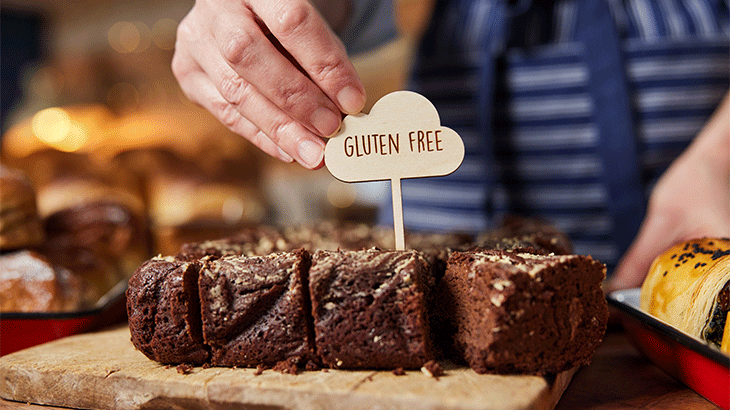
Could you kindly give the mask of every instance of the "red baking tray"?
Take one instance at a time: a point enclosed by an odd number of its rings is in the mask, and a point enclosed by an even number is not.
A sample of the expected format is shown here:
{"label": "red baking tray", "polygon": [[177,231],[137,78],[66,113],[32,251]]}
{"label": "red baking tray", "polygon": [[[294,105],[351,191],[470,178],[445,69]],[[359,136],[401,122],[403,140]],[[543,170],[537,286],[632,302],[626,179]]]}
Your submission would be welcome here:
{"label": "red baking tray", "polygon": [[670,375],[679,380],[707,399],[724,409],[730,409],[730,357],[699,339],[695,338],[652,316],[640,309],[640,288],[636,288],[611,292],[607,297],[608,303],[620,311],[622,322],[630,340],[644,355]]}
{"label": "red baking tray", "polygon": [[0,356],[5,355],[29,347],[71,335],[97,329],[127,320],[125,292],[128,284],[124,281],[116,286],[100,299],[98,303],[92,308],[80,311],[47,313],[41,312],[26,313],[22,312],[0,313]]}

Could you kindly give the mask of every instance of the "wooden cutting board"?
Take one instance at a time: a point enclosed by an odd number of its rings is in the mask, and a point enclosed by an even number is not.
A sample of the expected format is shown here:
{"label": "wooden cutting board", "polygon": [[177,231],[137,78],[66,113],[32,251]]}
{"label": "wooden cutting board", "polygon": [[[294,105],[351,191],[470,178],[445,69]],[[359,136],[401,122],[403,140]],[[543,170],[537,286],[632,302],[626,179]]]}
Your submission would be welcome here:
{"label": "wooden cutting board", "polygon": [[445,375],[437,379],[428,376],[419,371],[409,371],[403,376],[397,376],[389,371],[305,371],[293,376],[269,370],[258,376],[253,369],[207,368],[196,367],[189,374],[180,374],[174,366],[170,367],[153,362],[134,349],[127,326],[103,332],[74,336],[0,357],[0,397],[9,400],[76,408],[113,409],[230,409],[242,407],[259,410],[314,409],[553,409],[576,370],[561,373],[553,380],[535,376],[512,376],[480,375],[467,368],[444,364]]}

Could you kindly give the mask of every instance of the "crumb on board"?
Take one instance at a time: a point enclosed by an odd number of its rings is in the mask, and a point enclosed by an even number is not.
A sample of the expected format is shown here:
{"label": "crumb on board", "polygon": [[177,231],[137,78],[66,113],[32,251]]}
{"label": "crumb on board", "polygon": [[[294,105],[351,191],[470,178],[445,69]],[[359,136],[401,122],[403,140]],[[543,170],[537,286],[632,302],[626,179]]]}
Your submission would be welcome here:
{"label": "crumb on board", "polygon": [[444,375],[443,369],[441,367],[439,363],[434,360],[430,360],[421,367],[421,371],[428,376],[434,378],[438,380],[439,377]]}
{"label": "crumb on board", "polygon": [[402,367],[398,367],[392,371],[394,375],[398,376],[402,376],[407,375]]}
{"label": "crumb on board", "polygon": [[177,366],[176,369],[179,374],[186,375],[190,373],[194,367],[192,364],[186,363],[182,363]]}

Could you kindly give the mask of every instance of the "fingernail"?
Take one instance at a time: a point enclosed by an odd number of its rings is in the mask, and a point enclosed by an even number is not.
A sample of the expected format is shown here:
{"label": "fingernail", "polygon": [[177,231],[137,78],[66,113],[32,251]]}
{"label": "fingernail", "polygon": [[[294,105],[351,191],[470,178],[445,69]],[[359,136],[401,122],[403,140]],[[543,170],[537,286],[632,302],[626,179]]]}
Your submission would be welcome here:
{"label": "fingernail", "polygon": [[278,158],[283,161],[287,163],[291,163],[293,161],[293,157],[292,157],[287,153],[284,151],[279,147],[277,147],[278,153]]}
{"label": "fingernail", "polygon": [[348,86],[343,89],[337,94],[337,99],[340,105],[345,112],[349,114],[355,114],[361,111],[365,104],[365,97],[363,93],[353,86]]}
{"label": "fingernail", "polygon": [[311,119],[313,125],[322,136],[328,137],[335,133],[339,127],[341,118],[329,109],[322,107],[318,107],[313,113]]}
{"label": "fingernail", "polygon": [[313,168],[319,165],[322,160],[323,156],[323,149],[320,145],[308,140],[305,140],[299,144],[298,150],[299,158],[304,162],[303,166],[304,165],[310,168]]}

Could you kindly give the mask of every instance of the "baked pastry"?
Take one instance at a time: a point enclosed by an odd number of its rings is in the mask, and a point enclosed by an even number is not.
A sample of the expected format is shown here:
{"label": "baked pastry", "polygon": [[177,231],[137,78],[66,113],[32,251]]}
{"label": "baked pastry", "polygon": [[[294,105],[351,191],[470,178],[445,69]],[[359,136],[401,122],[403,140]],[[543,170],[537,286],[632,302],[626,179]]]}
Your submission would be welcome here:
{"label": "baked pastry", "polygon": [[80,307],[82,290],[82,282],[71,272],[61,267],[52,265],[43,255],[35,251],[21,250],[3,254],[0,260],[0,312],[57,312],[74,310]]}
{"label": "baked pastry", "polygon": [[568,255],[540,255],[502,251],[454,252],[450,258],[446,273],[441,283],[441,300],[446,306],[447,315],[454,328],[454,346],[457,353],[478,373],[505,373],[546,374],[557,373],[589,362],[593,353],[600,343],[605,332],[608,318],[608,309],[600,285],[605,276],[606,267],[588,256]]}
{"label": "baked pastry", "polygon": [[381,251],[372,249],[360,251],[318,251],[313,255],[309,278],[317,353],[325,365],[335,368],[417,369],[434,357],[430,339],[422,277],[429,269],[427,262],[416,251]]}
{"label": "baked pastry", "polygon": [[227,238],[197,242],[183,244],[177,256],[182,259],[191,260],[200,259],[204,257],[208,257],[208,259],[218,259],[225,256],[261,256],[276,252],[291,250],[291,246],[277,230],[271,227],[263,226],[244,229],[234,235]]}
{"label": "baked pastry", "polygon": [[494,229],[481,233],[477,238],[473,246],[478,249],[497,250],[508,250],[535,253],[571,254],[573,250],[572,244],[568,236],[547,222],[539,219],[516,216],[509,216],[502,221],[501,225]]}
{"label": "baked pastry", "polygon": [[657,257],[653,262],[641,288],[641,309],[663,321],[689,334],[721,349],[726,353],[730,353],[730,335],[728,331],[728,313],[730,309],[730,238],[703,238],[690,240],[673,246]]}
{"label": "baked pastry", "polygon": [[36,192],[30,181],[22,172],[14,170],[0,164],[0,250],[27,248],[37,246],[43,239],[43,233],[37,209],[36,198]]}
{"label": "baked pastry", "polygon": [[204,344],[201,329],[200,305],[198,294],[198,275],[200,267],[199,263],[184,261],[170,257],[155,257],[142,264],[130,279],[127,293],[127,309],[132,344],[149,358],[158,362],[174,364],[181,363],[203,364],[208,358],[209,352]]}
{"label": "baked pastry", "polygon": [[272,366],[285,361],[304,364],[314,357],[313,341],[311,335],[311,323],[308,319],[310,304],[306,290],[310,256],[305,250],[251,257],[237,256],[228,256],[215,260],[204,261],[199,280],[199,289],[202,317],[202,329],[204,340],[211,350],[210,364],[220,366]]}
{"label": "baked pastry", "polygon": [[118,283],[129,278],[134,271],[148,258],[150,252],[147,237],[146,226],[141,217],[119,202],[90,202],[57,211],[44,219],[44,228],[47,239],[43,246],[45,252],[53,261],[69,269],[83,277],[88,284],[87,298],[92,304]]}

